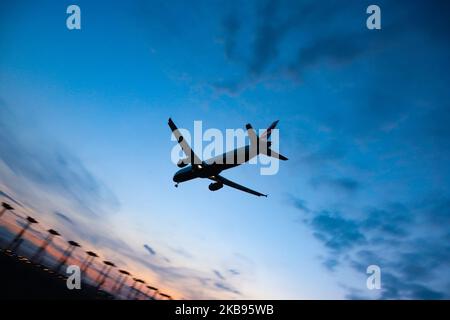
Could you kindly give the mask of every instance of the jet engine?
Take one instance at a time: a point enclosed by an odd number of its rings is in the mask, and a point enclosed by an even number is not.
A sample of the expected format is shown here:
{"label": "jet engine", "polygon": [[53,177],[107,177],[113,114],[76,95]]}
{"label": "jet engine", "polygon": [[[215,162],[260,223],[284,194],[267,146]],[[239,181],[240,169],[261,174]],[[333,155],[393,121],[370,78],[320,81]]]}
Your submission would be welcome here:
{"label": "jet engine", "polygon": [[188,159],[181,159],[177,162],[177,166],[180,168],[184,168],[183,167],[187,166]]}
{"label": "jet engine", "polygon": [[214,182],[216,183],[211,183],[209,186],[209,190],[212,191],[216,191],[222,188],[223,186],[223,184],[219,182]]}

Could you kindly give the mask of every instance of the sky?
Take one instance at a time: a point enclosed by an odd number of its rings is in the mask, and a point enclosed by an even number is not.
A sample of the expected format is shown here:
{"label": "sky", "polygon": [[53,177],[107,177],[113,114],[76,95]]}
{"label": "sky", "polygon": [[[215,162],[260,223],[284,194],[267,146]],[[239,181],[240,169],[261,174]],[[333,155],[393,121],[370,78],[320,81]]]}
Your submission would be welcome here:
{"label": "sky", "polygon": [[[449,21],[449,1],[289,1],[275,0],[247,1],[18,1],[1,1],[0,12],[0,190],[47,223],[120,264],[158,284],[175,297],[189,299],[450,299],[450,172],[447,167],[450,159]],[[203,121],[203,128],[244,128],[246,122],[261,130],[279,118],[280,152],[288,157],[276,175],[262,176],[257,165],[244,165],[222,174],[226,177],[270,196],[262,199],[227,187],[212,193],[202,178],[175,187],[172,178],[178,167],[171,162],[170,153],[175,144],[166,120],[171,117],[180,128],[193,129],[195,120]],[[81,9],[81,30],[66,29],[66,7],[76,3]],[[368,30],[366,9],[372,3],[381,7],[382,30]],[[381,290],[366,289],[366,268],[371,264],[381,267]]]}

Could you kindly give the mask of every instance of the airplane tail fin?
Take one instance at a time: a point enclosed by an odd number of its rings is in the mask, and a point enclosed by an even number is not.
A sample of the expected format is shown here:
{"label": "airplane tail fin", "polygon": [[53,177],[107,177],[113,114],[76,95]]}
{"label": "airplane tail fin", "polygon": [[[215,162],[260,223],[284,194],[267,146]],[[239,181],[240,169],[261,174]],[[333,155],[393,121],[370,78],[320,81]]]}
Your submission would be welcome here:
{"label": "airplane tail fin", "polygon": [[250,140],[250,144],[253,146],[257,146],[257,154],[264,154],[270,157],[273,157],[284,161],[288,160],[288,158],[276,152],[271,149],[271,142],[267,140],[270,138],[272,131],[278,123],[279,119],[271,124],[265,132],[259,137],[257,136],[255,131],[251,125],[247,123],[246,127]]}
{"label": "airplane tail fin", "polygon": [[260,139],[267,140],[269,140],[270,137],[273,129],[275,129],[279,121],[278,119],[271,124],[263,134],[261,134]]}

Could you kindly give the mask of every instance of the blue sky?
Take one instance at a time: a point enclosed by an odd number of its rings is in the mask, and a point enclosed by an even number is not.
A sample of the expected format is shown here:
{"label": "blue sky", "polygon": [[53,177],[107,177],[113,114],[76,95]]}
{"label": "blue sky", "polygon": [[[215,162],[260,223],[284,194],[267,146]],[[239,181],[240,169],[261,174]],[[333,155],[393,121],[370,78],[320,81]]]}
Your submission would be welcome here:
{"label": "blue sky", "polygon": [[[0,187],[72,235],[101,248],[105,254],[142,273],[184,298],[450,298],[449,163],[450,122],[448,59],[449,4],[445,1],[377,1],[382,11],[382,30],[371,31],[365,27],[367,1],[264,1],[79,1],[83,29],[70,31],[65,27],[67,1],[4,1],[0,6]],[[269,195],[265,200],[226,188],[212,194],[207,188],[208,182],[199,180],[173,188],[172,176],[178,168],[169,160],[173,144],[167,122],[170,115],[180,127],[192,129],[194,120],[202,120],[204,128],[242,128],[249,122],[261,129],[280,118],[280,149],[290,160],[281,164],[278,175],[261,177],[257,166],[241,166],[223,175]],[[366,287],[366,267],[372,263],[382,267],[382,290],[369,291]]]}

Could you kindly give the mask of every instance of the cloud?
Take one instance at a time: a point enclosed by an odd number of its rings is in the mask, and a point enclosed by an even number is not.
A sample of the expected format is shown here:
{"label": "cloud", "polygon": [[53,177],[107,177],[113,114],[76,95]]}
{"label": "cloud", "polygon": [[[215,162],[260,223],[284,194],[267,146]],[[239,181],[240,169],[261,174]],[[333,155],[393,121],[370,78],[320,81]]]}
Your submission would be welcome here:
{"label": "cloud", "polygon": [[[365,26],[367,4],[353,1],[343,7],[338,0],[320,4],[316,1],[277,1],[273,0],[254,3],[253,10],[244,15],[242,10],[226,14],[241,22],[233,21],[232,26],[242,25],[244,20],[246,27],[224,29],[224,51],[228,53],[231,42],[240,54],[231,56],[233,72],[219,80],[213,80],[211,85],[218,94],[240,95],[247,89],[263,84],[269,93],[273,83],[280,84],[285,80],[298,85],[317,90],[327,98],[323,103],[320,97],[314,97],[316,103],[310,109],[307,105],[302,107],[303,117],[331,130],[330,136],[340,135],[334,150],[326,150],[321,154],[312,153],[310,157],[319,156],[322,160],[331,157],[341,157],[348,152],[347,147],[355,148],[354,140],[381,139],[385,135],[392,132],[390,144],[412,148],[418,143],[429,146],[437,155],[448,154],[450,131],[446,124],[450,121],[449,93],[444,86],[432,84],[437,81],[447,84],[450,80],[446,71],[450,65],[445,53],[449,46],[446,35],[450,29],[450,24],[442,12],[450,7],[444,0],[435,5],[427,2],[381,1],[378,5],[382,8],[383,16],[383,29],[379,31],[368,31]],[[320,88],[311,87],[309,76],[321,72]],[[341,108],[328,103],[336,99]]]}
{"label": "cloud", "polygon": [[424,285],[419,284],[415,283],[411,283],[400,281],[399,277],[389,273],[383,273],[383,285],[381,293],[381,299],[397,299],[400,297],[408,299],[441,299],[445,298],[445,294],[432,289]]}
{"label": "cloud", "polygon": [[234,59],[236,52],[235,53],[236,47],[237,35],[241,27],[241,23],[236,14],[236,12],[232,12],[224,18],[222,23],[225,35],[224,36],[225,39],[224,44],[224,54],[227,59]]}
{"label": "cloud", "polygon": [[[450,263],[450,246],[444,237],[448,236],[447,225],[442,224],[432,232],[423,222],[428,216],[428,212],[445,207],[448,199],[440,197],[434,197],[433,206],[424,205],[422,201],[410,206],[399,203],[389,203],[383,207],[375,208],[366,208],[361,216],[347,216],[341,212],[335,211],[314,211],[306,212],[294,205],[301,213],[304,223],[312,229],[313,234],[328,250],[328,254],[324,259],[323,266],[330,271],[334,271],[338,268],[349,267],[358,273],[365,274],[367,266],[375,264],[380,266],[382,273],[382,288],[379,294],[380,299],[447,299],[450,295],[450,282],[446,280],[450,274],[448,270]],[[346,298],[363,299],[371,296],[356,288],[346,287],[348,293]],[[426,203],[430,202],[429,198]]]}
{"label": "cloud", "polygon": [[150,255],[156,255],[156,253],[154,249],[148,245],[146,244],[144,244],[144,247]]}
{"label": "cloud", "polygon": [[240,272],[238,270],[234,269],[229,269],[228,271],[231,275],[235,276],[240,275]]}
{"label": "cloud", "polygon": [[239,291],[234,288],[232,284],[224,279],[219,279],[219,281],[215,281],[209,277],[204,275],[204,272],[197,269],[174,265],[160,257],[153,255],[152,259],[148,259],[135,252],[131,248],[122,246],[116,246],[113,248],[125,256],[153,271],[157,276],[160,282],[167,286],[174,288],[183,292],[183,297],[187,299],[202,299],[218,297],[223,297],[221,291],[235,295],[242,295]]}
{"label": "cloud", "polygon": [[[32,136],[23,134],[21,128],[27,124],[21,122],[4,106],[0,111],[0,159],[13,174],[30,182],[42,190],[56,194],[70,201],[79,208],[81,213],[97,216],[115,210],[119,207],[119,199],[98,179],[88,170],[81,160],[65,149],[46,139],[40,139],[36,133]],[[9,186],[15,182],[9,181]]]}
{"label": "cloud", "polygon": [[7,199],[20,207],[23,207],[23,205],[12,197],[6,193],[0,190],[0,196],[1,196]]}
{"label": "cloud", "polygon": [[213,272],[217,277],[218,278],[221,280],[225,280],[225,277],[217,270],[213,270]]}
{"label": "cloud", "polygon": [[191,253],[184,249],[180,247],[174,248],[169,246],[168,248],[173,252],[180,256],[181,256],[188,259],[193,259],[194,257]]}
{"label": "cloud", "polygon": [[[232,94],[259,83],[259,79],[271,81],[278,81],[282,78],[300,77],[305,67],[312,66],[325,60],[337,65],[350,62],[359,55],[370,51],[371,47],[365,44],[371,43],[364,34],[355,34],[352,28],[345,32],[340,29],[340,35],[334,32],[334,19],[340,15],[350,15],[354,19],[359,12],[348,8],[362,8],[361,4],[342,6],[337,0],[320,4],[314,1],[306,1],[302,2],[294,1],[267,0],[254,2],[254,10],[249,17],[239,17],[237,10],[228,15],[224,20],[224,51],[227,58],[235,62],[237,66],[244,66],[240,78],[216,82],[212,86],[221,92]],[[245,19],[250,26],[250,36],[239,38],[240,32],[244,33],[249,31],[239,27],[243,24],[238,19]],[[237,46],[246,54],[237,55],[232,53]],[[286,51],[296,51],[296,55],[286,56]],[[238,39],[247,42],[247,46],[237,43]],[[310,34],[316,36],[311,39]],[[249,43],[248,39],[253,39]]]}
{"label": "cloud", "polygon": [[351,193],[356,191],[361,188],[361,184],[356,180],[352,178],[348,177],[344,177],[334,178],[322,176],[323,177],[316,177],[312,179],[311,184],[314,187],[320,187],[325,185],[330,187],[334,189],[334,190],[343,191]]}
{"label": "cloud", "polygon": [[311,211],[310,209],[307,205],[305,200],[298,198],[294,198],[294,206],[298,209],[306,213],[310,213]]}
{"label": "cloud", "polygon": [[332,258],[328,258],[323,261],[323,265],[330,271],[334,271],[339,264],[339,261],[336,259]]}
{"label": "cloud", "polygon": [[384,236],[388,235],[394,237],[404,237],[408,235],[407,228],[410,227],[413,222],[414,217],[410,211],[404,205],[397,203],[393,203],[382,209],[376,208],[372,208],[368,210],[366,219],[361,224],[361,228],[366,231],[375,231]]}
{"label": "cloud", "polygon": [[66,215],[58,211],[56,211],[54,212],[55,216],[56,216],[65,222],[71,225],[75,224],[74,223],[74,221]]}
{"label": "cloud", "polygon": [[350,248],[356,245],[360,245],[366,241],[365,237],[360,230],[357,222],[351,219],[344,218],[341,214],[337,212],[322,211],[314,214],[314,217],[309,221],[309,225],[313,228],[315,237],[321,241],[329,248],[335,251],[340,252]]}
{"label": "cloud", "polygon": [[219,289],[229,292],[233,294],[240,295],[241,293],[237,290],[221,282],[217,282],[215,283],[215,287],[217,287]]}

